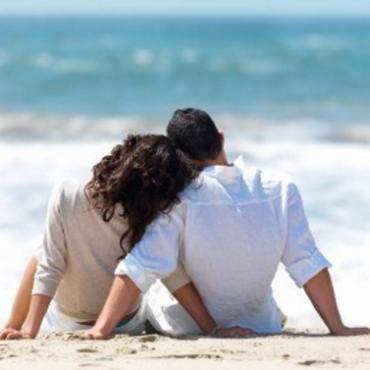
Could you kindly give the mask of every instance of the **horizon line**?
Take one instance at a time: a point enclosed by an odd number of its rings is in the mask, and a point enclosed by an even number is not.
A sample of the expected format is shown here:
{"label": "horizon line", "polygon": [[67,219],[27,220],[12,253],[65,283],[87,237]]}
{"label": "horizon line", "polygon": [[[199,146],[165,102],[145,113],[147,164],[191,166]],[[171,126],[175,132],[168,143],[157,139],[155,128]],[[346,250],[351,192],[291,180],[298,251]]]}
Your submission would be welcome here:
{"label": "horizon line", "polygon": [[298,13],[283,12],[279,13],[265,13],[259,12],[251,13],[247,12],[243,13],[229,12],[223,13],[213,12],[188,12],[184,13],[176,12],[115,12],[117,13],[105,12],[101,13],[95,12],[70,12],[66,11],[58,12],[51,11],[35,12],[2,12],[0,9],[0,17],[51,17],[55,18],[70,17],[83,17],[90,18],[94,17],[99,18],[108,17],[112,18],[127,17],[139,17],[156,18],[161,17],[172,18],[170,17],[179,18],[201,17],[212,18],[301,18],[317,19],[324,18],[344,19],[353,18],[370,18],[370,13],[345,13],[323,13],[319,14],[298,12]]}

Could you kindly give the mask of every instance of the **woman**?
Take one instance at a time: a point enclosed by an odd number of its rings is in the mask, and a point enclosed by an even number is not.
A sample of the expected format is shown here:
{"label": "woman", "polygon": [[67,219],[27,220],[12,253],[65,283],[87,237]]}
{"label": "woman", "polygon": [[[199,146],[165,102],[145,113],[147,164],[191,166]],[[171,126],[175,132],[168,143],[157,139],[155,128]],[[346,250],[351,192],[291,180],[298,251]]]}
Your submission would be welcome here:
{"label": "woman", "polygon": [[[26,270],[13,306],[12,313],[7,325],[0,333],[0,339],[35,338],[45,315],[50,330],[83,330],[93,325],[104,303],[113,279],[113,273],[118,260],[123,258],[142,237],[148,225],[162,212],[168,212],[178,200],[178,195],[197,175],[177,148],[167,137],[160,135],[131,135],[122,144],[118,145],[93,168],[93,178],[86,184],[67,181],[56,187],[50,199],[43,242],[30,262]],[[215,327],[215,323],[206,310],[195,288],[180,266],[176,271],[163,282],[190,314],[203,332],[210,333]],[[124,317],[117,327],[120,332],[129,333],[140,333],[144,328],[145,318],[145,305],[140,298],[128,316]]]}

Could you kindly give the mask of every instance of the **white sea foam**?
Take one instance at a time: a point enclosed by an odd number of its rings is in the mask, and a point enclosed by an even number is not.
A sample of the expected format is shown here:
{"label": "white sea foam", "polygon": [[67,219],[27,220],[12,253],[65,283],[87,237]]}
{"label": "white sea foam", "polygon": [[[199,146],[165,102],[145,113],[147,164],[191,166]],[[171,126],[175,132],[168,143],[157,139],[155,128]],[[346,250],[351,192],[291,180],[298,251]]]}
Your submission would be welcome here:
{"label": "white sea foam", "polygon": [[8,53],[0,49],[0,66],[7,64],[9,62],[10,58]]}
{"label": "white sea foam", "polygon": [[[97,117],[93,117],[85,115],[74,115],[70,116],[56,115],[45,115],[14,113],[0,114],[0,137],[16,140],[53,140],[76,139],[80,140],[109,138],[107,139],[116,139],[129,132],[135,132],[139,133],[149,131],[153,133],[164,133],[168,117],[166,120],[154,119],[152,120],[135,116]],[[239,130],[241,126],[245,132],[245,138],[254,138],[252,139],[275,137],[278,132],[286,137],[304,137],[306,138],[315,133],[315,129],[311,128],[307,129],[307,121],[302,125],[287,122],[281,125],[271,121],[251,118],[246,118],[225,114],[215,116],[217,122],[232,133]],[[336,130],[334,140],[338,139],[339,132]]]}
{"label": "white sea foam", "polygon": [[197,51],[191,48],[185,48],[180,51],[180,55],[183,60],[187,63],[191,64],[196,63],[198,59],[198,56]]}
{"label": "white sea foam", "polygon": [[90,73],[94,72],[98,69],[98,65],[95,61],[82,59],[72,58],[58,58],[50,54],[51,53],[42,52],[31,58],[31,63],[35,66],[39,68],[48,69],[56,71],[62,73]]}
{"label": "white sea foam", "polygon": [[220,57],[217,57],[210,60],[208,64],[208,68],[212,71],[217,72],[223,72],[238,71],[243,74],[250,75],[269,75],[277,73],[282,70],[282,66],[276,61],[260,58],[241,58],[237,59]]}
{"label": "white sea foam", "polygon": [[292,48],[317,50],[336,51],[349,49],[353,46],[354,40],[348,37],[332,36],[325,35],[312,33],[313,34],[307,34],[303,36],[297,37],[292,37],[287,40],[287,45],[294,47]]}
{"label": "white sea foam", "polygon": [[247,74],[258,75],[267,75],[274,74],[280,71],[282,67],[278,62],[270,60],[264,59],[255,59],[249,58],[245,60],[244,60],[239,63],[242,71]]}
{"label": "white sea foam", "polygon": [[67,116],[55,115],[15,114],[2,114],[0,117],[0,137],[17,140],[53,140],[76,139],[80,140],[110,138],[118,139],[130,132],[138,133],[147,131],[148,127],[152,127],[151,132],[155,132],[164,131],[164,125],[160,128],[158,122],[151,122],[135,116],[127,117],[108,117],[96,118],[84,115]]}
{"label": "white sea foam", "polygon": [[133,52],[133,56],[132,57],[135,63],[139,65],[147,65],[151,64],[154,58],[154,54],[149,49],[145,49],[143,48],[141,49],[137,49]]}

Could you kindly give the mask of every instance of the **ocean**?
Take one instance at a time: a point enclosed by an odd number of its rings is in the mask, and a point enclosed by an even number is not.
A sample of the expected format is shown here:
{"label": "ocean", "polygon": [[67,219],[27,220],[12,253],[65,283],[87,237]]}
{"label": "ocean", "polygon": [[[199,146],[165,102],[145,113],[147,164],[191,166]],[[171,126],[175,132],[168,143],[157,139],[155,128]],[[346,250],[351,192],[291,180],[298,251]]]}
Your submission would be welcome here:
{"label": "ocean", "polygon": [[[333,264],[332,273],[342,314],[347,324],[370,324],[370,300],[367,293],[370,282],[370,194],[368,187],[370,180],[370,23],[368,19],[204,17],[2,17],[0,23],[0,242],[3,253],[0,262],[0,324],[4,322],[25,263],[41,240],[48,197],[54,184],[64,178],[89,179],[91,167],[129,132],[164,133],[167,122],[175,108],[193,106],[207,110],[226,134],[226,147],[231,159],[243,153],[251,165],[290,173],[301,190],[309,220],[318,245]],[[300,328],[323,327],[302,291],[298,290],[281,268],[274,284],[276,300],[289,317],[288,325]]]}

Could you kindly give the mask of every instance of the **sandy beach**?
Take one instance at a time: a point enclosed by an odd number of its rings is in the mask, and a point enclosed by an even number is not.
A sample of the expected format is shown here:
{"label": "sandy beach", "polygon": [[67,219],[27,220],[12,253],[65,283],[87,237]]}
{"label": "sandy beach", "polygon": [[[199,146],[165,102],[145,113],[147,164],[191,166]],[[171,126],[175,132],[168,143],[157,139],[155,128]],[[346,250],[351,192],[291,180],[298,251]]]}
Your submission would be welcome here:
{"label": "sandy beach", "polygon": [[84,341],[69,333],[46,335],[35,340],[0,342],[0,369],[24,370],[35,369],[105,369],[110,370],[127,368],[132,369],[159,369],[170,368],[178,370],[187,369],[225,369],[229,370],[250,368],[260,370],[270,370],[275,368],[294,369],[370,369],[370,337],[333,337],[317,332],[297,333],[287,332],[283,335],[240,339],[231,339],[191,337],[176,339],[156,335],[128,336],[117,336],[105,341]]}

